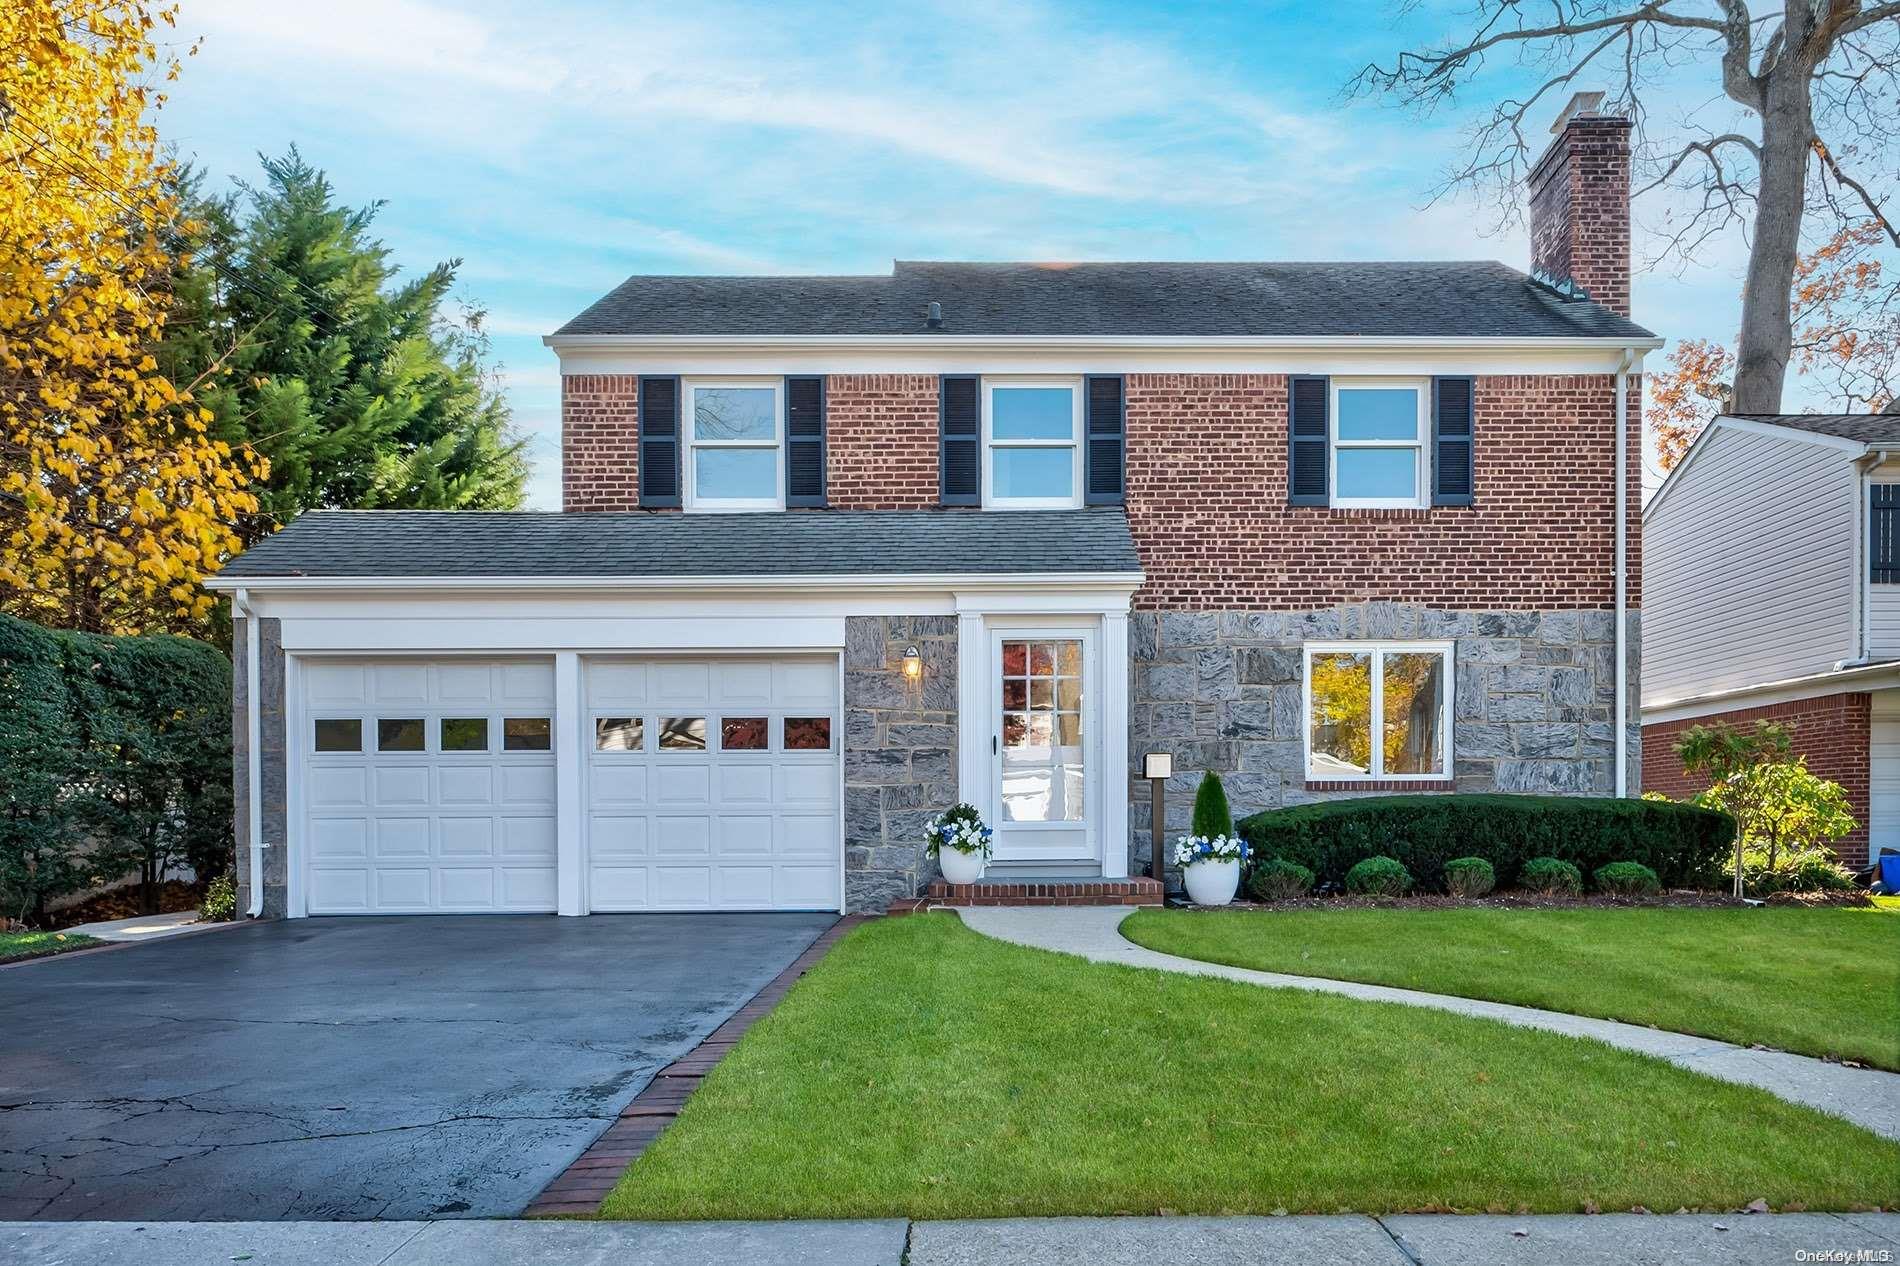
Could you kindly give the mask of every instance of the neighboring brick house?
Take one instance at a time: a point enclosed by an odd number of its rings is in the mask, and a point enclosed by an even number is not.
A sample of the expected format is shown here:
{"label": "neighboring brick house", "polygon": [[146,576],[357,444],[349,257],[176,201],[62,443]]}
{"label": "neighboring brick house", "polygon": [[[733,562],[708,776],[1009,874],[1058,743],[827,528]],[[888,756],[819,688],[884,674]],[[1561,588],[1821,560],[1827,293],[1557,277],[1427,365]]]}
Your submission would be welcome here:
{"label": "neighboring brick house", "polygon": [[240,836],[289,845],[263,853],[263,904],[273,912],[523,909],[881,908],[928,882],[922,824],[958,799],[977,804],[997,830],[996,876],[1114,881],[1148,867],[1148,784],[1137,776],[1143,753],[1172,753],[1169,828],[1181,828],[1201,773],[1219,770],[1240,813],[1320,797],[1397,790],[1635,793],[1640,522],[1632,493],[1641,357],[1661,341],[1629,320],[1628,122],[1572,108],[1533,178],[1533,276],[1496,263],[899,263],[887,277],[633,277],[549,338],[563,369],[563,514],[309,515],[237,560],[216,583],[240,592],[240,674],[259,662],[260,796]]}
{"label": "neighboring brick house", "polygon": [[1710,424],[1644,511],[1645,607],[1648,616],[1643,663],[1644,785],[1678,796],[1700,790],[1684,776],[1672,747],[1693,724],[1751,728],[1758,719],[1782,724],[1813,772],[1843,785],[1858,825],[1837,850],[1844,861],[1859,866],[1885,846],[1900,851],[1900,459],[1900,414],[1724,416]]}

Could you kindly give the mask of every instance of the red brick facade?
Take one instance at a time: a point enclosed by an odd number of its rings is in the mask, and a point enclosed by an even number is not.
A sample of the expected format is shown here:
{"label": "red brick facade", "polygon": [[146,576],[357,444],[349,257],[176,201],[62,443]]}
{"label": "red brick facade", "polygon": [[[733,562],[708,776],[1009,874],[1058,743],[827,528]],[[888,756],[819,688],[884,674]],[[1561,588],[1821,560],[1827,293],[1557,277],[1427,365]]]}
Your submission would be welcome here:
{"label": "red brick facade", "polygon": [[[1599,609],[1613,606],[1614,396],[1611,376],[1481,376],[1476,387],[1475,506],[1408,510],[1350,510],[1287,506],[1287,378],[1276,374],[1133,374],[1127,378],[1127,510],[1149,582],[1134,598],[1138,610],[1299,609],[1371,600],[1417,602],[1458,609]],[[938,379],[930,374],[845,374],[827,380],[828,502],[835,509],[929,508],[938,504]],[[569,510],[631,509],[636,506],[635,377],[587,375],[564,378],[564,507]],[[1629,499],[1629,601],[1637,607],[1641,590],[1639,497]],[[1640,454],[1640,410],[1629,409],[1629,453]]]}
{"label": "red brick facade", "polygon": [[1571,120],[1534,167],[1529,180],[1532,270],[1558,280],[1570,279],[1583,288],[1592,299],[1622,316],[1630,316],[1630,120],[1585,115]]}
{"label": "red brick facade", "polygon": [[637,404],[638,376],[621,374],[562,375],[562,465],[563,509],[570,512],[636,509],[638,492]]}
{"label": "red brick facade", "polygon": [[[1287,379],[1280,375],[1131,374],[1127,387],[1127,506],[1148,579],[1134,603],[1144,609],[1296,609],[1370,600],[1409,601],[1462,609],[1606,608],[1613,605],[1614,399],[1611,376],[1492,376],[1477,380],[1473,506],[1407,510],[1348,510],[1287,505]],[[1629,601],[1640,605],[1640,509],[1632,490],[1628,518]],[[1641,440],[1639,410],[1629,409],[1631,481]]]}
{"label": "red brick facade", "polygon": [[910,509],[935,507],[939,501],[938,378],[932,374],[846,374],[829,376],[826,383],[827,465],[827,501],[831,507],[849,509]]}
{"label": "red brick facade", "polygon": [[1838,845],[1837,854],[1850,866],[1864,865],[1868,854],[1868,819],[1870,803],[1870,694],[1851,692],[1644,726],[1642,732],[1643,788],[1682,799],[1701,790],[1703,785],[1686,778],[1672,748],[1683,732],[1695,725],[1753,726],[1758,719],[1783,724],[1790,732],[1795,754],[1807,757],[1809,771],[1843,786],[1858,827]]}

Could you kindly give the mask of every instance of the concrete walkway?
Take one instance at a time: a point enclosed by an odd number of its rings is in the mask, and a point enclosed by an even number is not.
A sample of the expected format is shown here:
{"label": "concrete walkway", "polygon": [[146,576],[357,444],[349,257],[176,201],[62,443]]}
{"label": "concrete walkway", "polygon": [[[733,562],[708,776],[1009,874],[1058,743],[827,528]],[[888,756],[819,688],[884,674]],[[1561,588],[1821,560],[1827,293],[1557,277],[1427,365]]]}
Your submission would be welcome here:
{"label": "concrete walkway", "polygon": [[270,1266],[323,1262],[331,1266],[419,1266],[452,1260],[460,1266],[726,1266],[737,1261],[769,1266],[1143,1266],[1289,1266],[1323,1262],[1344,1266],[1651,1266],[1701,1266],[1798,1261],[1797,1253],[1842,1255],[1806,1260],[1883,1261],[1900,1252],[1900,1215],[1739,1215],[1175,1217],[1062,1218],[910,1223],[901,1219],[825,1222],[610,1223],[585,1221],[332,1222],[158,1222],[0,1223],[0,1263],[86,1263],[90,1266],[188,1266],[235,1261]]}
{"label": "concrete walkway", "polygon": [[81,924],[63,930],[69,934],[81,934],[111,942],[139,942],[158,939],[191,931],[223,926],[235,926],[230,924],[211,924],[199,925],[197,911],[184,911]]}
{"label": "concrete walkway", "polygon": [[1179,957],[1139,947],[1121,936],[1118,925],[1134,911],[1115,907],[981,907],[956,910],[972,930],[1020,945],[1076,955],[1088,960],[1233,980],[1257,985],[1335,994],[1363,1000],[1419,1006],[1600,1041],[1611,1046],[1656,1057],[1721,1080],[1761,1088],[1787,1100],[1836,1115],[1886,1138],[1900,1140],[1900,1074],[1850,1067],[1783,1052],[1752,1049],[1714,1040],[1622,1023],[1530,1008],[1383,986],[1253,970]]}

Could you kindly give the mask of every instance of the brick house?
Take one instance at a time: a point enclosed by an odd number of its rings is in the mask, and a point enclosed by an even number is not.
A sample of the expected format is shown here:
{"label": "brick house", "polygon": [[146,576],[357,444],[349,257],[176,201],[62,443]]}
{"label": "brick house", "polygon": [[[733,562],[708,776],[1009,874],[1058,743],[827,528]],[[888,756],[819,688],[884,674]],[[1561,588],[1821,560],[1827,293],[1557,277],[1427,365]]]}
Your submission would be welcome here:
{"label": "brick house", "polygon": [[1900,415],[1730,415],[1714,420],[1670,474],[1644,512],[1645,601],[1649,619],[1644,647],[1642,711],[1645,785],[1679,797],[1700,789],[1684,777],[1672,745],[1693,724],[1752,727],[1758,719],[1782,724],[1813,772],[1843,785],[1858,826],[1838,847],[1843,862],[1862,866],[1884,846],[1900,852],[1900,459]]}
{"label": "brick house", "polygon": [[214,583],[238,599],[240,832],[245,898],[270,914],[460,910],[881,909],[931,879],[920,832],[933,812],[969,800],[997,830],[993,876],[1114,882],[1148,867],[1146,752],[1171,752],[1170,827],[1181,827],[1202,771],[1219,770],[1239,813],[1321,797],[1424,790],[1634,794],[1639,520],[1629,488],[1641,357],[1661,342],[1629,319],[1628,122],[1570,108],[1532,179],[1532,272],[1493,263],[905,263],[878,277],[633,277],[549,337],[563,380],[563,512],[510,514],[311,513],[236,560]]}

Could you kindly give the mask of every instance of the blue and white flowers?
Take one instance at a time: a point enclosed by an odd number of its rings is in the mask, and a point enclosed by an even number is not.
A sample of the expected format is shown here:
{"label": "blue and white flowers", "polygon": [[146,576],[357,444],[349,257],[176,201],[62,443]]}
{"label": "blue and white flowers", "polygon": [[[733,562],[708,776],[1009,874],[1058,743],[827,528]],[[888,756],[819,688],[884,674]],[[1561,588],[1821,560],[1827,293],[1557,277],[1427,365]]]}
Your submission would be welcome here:
{"label": "blue and white flowers", "polygon": [[927,854],[935,858],[947,849],[966,854],[975,854],[987,859],[992,853],[992,830],[984,824],[978,811],[972,806],[961,803],[932,818],[926,829]]}
{"label": "blue and white flowers", "polygon": [[1173,861],[1176,866],[1184,867],[1201,862],[1239,862],[1245,859],[1247,851],[1245,843],[1238,837],[1226,835],[1206,836],[1193,836],[1185,835],[1177,838],[1174,850]]}

